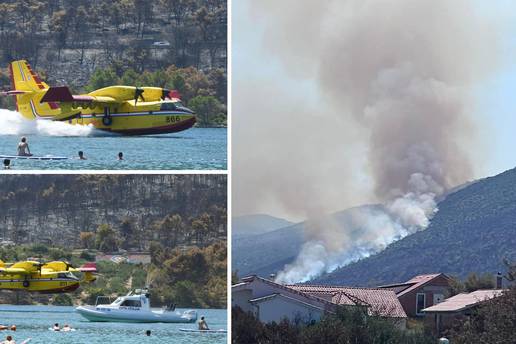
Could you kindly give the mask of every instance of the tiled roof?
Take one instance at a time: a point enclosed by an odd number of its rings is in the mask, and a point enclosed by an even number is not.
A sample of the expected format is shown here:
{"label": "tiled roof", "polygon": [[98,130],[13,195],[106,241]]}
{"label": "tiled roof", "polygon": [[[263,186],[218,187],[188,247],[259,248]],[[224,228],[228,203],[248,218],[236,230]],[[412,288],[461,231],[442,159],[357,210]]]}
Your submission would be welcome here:
{"label": "tiled roof", "polygon": [[289,287],[272,281],[255,275],[251,275],[241,279],[242,282],[232,286],[232,290],[237,290],[245,287],[245,285],[252,283],[255,279],[272,286],[278,289],[282,290],[305,297],[305,298],[325,304],[331,308],[332,310],[335,306],[335,304],[324,299],[320,298],[315,295],[308,294]]}
{"label": "tiled roof", "polygon": [[398,297],[402,296],[420,287],[438,277],[442,275],[447,278],[444,274],[439,273],[437,274],[432,274],[418,275],[407,281],[408,282],[387,285],[379,286],[383,289],[393,290]]}
{"label": "tiled roof", "polygon": [[493,298],[502,295],[503,290],[479,290],[469,293],[462,293],[449,298],[442,302],[436,305],[423,309],[424,312],[455,312],[463,310],[469,308],[478,304],[482,302]]}
{"label": "tiled roof", "polygon": [[306,293],[314,295],[332,295],[332,302],[339,305],[364,305],[370,307],[370,313],[386,317],[397,317],[402,318],[407,317],[396,295],[392,290],[377,288],[363,288],[355,287],[333,286],[311,285],[289,285],[288,287]]}

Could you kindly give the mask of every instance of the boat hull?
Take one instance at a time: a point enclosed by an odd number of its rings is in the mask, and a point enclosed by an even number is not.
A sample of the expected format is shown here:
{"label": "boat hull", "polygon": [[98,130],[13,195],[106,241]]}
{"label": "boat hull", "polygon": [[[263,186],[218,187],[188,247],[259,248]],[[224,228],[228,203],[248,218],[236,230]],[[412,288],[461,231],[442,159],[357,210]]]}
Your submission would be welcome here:
{"label": "boat hull", "polygon": [[82,316],[88,320],[94,322],[122,322],[145,323],[153,323],[157,322],[168,323],[192,323],[197,320],[197,316],[196,312],[185,312],[183,313],[162,311],[145,311],[134,309],[125,309],[121,310],[107,307],[101,307],[81,306],[76,308],[76,311]]}

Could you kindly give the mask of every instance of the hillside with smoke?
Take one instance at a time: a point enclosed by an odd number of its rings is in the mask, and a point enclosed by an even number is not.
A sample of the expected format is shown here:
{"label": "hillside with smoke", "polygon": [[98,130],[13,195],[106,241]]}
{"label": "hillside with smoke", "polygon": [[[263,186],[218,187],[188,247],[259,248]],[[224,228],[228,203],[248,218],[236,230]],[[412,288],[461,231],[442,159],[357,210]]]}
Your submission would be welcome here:
{"label": "hillside with smoke", "polygon": [[[469,149],[476,144],[475,127],[472,117],[472,87],[493,73],[497,48],[496,25],[476,15],[468,1],[429,0],[386,2],[366,0],[328,1],[321,7],[317,1],[301,7],[296,0],[288,0],[279,5],[274,1],[253,2],[250,9],[256,21],[265,27],[263,48],[280,61],[291,78],[313,84],[318,93],[310,97],[274,87],[274,97],[267,97],[272,84],[263,79],[252,86],[244,81],[239,83],[241,90],[235,90],[234,114],[245,113],[245,124],[235,117],[235,190],[242,188],[236,196],[236,211],[244,212],[265,202],[271,202],[286,212],[307,218],[310,224],[305,227],[306,242],[297,260],[278,275],[278,281],[290,283],[304,281],[380,250],[404,236],[426,228],[437,209],[436,200],[444,191],[474,177]],[[333,211],[367,202],[378,202],[384,205],[382,211],[359,213],[349,226],[316,220]],[[257,149],[254,138],[266,137],[267,141]],[[264,108],[253,99],[273,99]],[[240,159],[249,149],[256,149],[257,155]],[[251,125],[259,115],[260,127]],[[254,132],[251,137],[246,127],[250,126]]]}

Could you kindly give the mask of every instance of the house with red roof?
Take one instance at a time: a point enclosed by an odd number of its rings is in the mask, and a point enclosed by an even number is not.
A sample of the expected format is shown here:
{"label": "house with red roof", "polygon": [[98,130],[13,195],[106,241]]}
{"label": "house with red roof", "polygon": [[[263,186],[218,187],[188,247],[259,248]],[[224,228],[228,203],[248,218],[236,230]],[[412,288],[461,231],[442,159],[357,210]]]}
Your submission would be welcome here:
{"label": "house with red roof", "polygon": [[442,273],[437,274],[428,274],[416,276],[406,282],[380,286],[379,288],[392,291],[395,293],[405,312],[410,317],[419,317],[426,316],[422,309],[438,304],[443,301],[451,294],[451,278]]}
{"label": "house with red roof", "polygon": [[387,318],[393,321],[399,328],[405,328],[407,316],[393,291],[377,288],[357,288],[338,286],[299,285],[284,285],[256,276],[250,276],[242,279],[241,283],[232,286],[232,305],[240,307],[244,311],[253,313],[257,319],[265,323],[274,321],[278,322],[285,318],[295,322],[302,322],[306,323],[319,320],[324,314],[334,312],[338,306],[355,306],[366,307],[370,315],[375,315]]}

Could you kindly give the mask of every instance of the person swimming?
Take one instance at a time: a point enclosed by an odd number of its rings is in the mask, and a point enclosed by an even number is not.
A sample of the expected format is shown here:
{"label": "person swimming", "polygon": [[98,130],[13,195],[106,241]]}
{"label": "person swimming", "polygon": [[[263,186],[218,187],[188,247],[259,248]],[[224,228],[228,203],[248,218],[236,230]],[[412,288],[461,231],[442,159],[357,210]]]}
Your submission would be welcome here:
{"label": "person swimming", "polygon": [[151,330],[146,330],[146,336],[151,336]]}
{"label": "person swimming", "polygon": [[84,156],[84,152],[83,151],[79,151],[78,154],[80,160],[86,160],[88,159]]}
{"label": "person swimming", "polygon": [[120,152],[118,154],[118,160],[125,160],[123,158],[123,154],[124,153]]}
{"label": "person swimming", "polygon": [[73,329],[67,324],[65,324],[62,329],[62,331],[67,332],[67,331],[71,331]]}
{"label": "person swimming", "polygon": [[10,162],[11,164],[11,160],[9,159],[4,159],[4,161],[3,159],[4,169],[10,169],[11,167]]}
{"label": "person swimming", "polygon": [[58,323],[55,323],[52,328],[52,330],[56,331],[60,331],[60,328]]}
{"label": "person swimming", "polygon": [[16,344],[15,340],[11,337],[13,336],[8,335],[6,338],[6,340],[1,343],[3,344]]}

